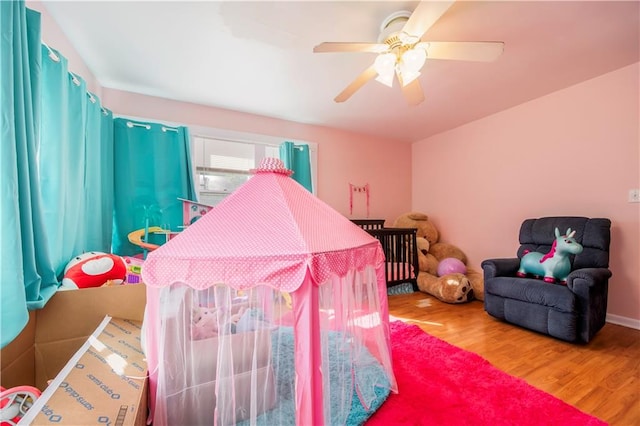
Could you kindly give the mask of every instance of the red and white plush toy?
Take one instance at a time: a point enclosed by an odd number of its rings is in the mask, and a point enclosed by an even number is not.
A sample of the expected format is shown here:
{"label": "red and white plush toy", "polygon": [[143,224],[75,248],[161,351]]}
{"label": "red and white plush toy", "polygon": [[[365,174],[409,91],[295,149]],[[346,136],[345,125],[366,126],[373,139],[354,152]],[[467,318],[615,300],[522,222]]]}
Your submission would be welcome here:
{"label": "red and white plush toy", "polygon": [[80,255],[71,260],[67,265],[64,271],[64,276],[59,290],[65,290],[98,287],[105,285],[116,285],[121,284],[125,280],[127,272],[127,267],[123,258],[116,255],[99,252],[88,252]]}

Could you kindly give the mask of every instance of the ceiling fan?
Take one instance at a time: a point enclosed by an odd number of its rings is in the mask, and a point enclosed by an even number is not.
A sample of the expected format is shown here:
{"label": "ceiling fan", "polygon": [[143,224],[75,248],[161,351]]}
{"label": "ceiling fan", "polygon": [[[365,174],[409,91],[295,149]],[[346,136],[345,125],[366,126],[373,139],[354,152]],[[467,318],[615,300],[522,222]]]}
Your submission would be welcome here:
{"label": "ceiling fan", "polygon": [[314,47],[314,53],[340,52],[369,52],[378,54],[373,64],[364,71],[335,98],[335,102],[344,102],[372,78],[391,87],[396,76],[401,86],[403,94],[410,105],[418,105],[425,99],[418,77],[426,59],[441,59],[488,62],[497,59],[503,51],[505,43],[496,41],[474,42],[455,42],[427,41],[424,37],[427,30],[444,14],[455,1],[421,1],[414,12],[402,11],[393,13],[384,20],[381,26],[381,32],[377,43],[355,42],[324,42]]}

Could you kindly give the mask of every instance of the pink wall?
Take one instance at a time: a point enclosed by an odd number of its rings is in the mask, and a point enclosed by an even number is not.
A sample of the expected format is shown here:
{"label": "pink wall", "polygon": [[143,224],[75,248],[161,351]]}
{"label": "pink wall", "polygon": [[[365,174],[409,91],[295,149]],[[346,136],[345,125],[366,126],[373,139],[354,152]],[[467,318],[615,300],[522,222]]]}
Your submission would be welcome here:
{"label": "pink wall", "polygon": [[355,195],[353,214],[349,215],[349,183],[360,186],[368,183],[370,187],[370,218],[386,218],[389,224],[399,215],[409,210],[411,200],[410,181],[411,146],[394,141],[369,137],[329,128],[298,123],[200,105],[103,88],[103,103],[117,115],[140,117],[214,128],[272,136],[315,142],[318,146],[318,178],[317,193],[318,197],[344,215],[354,218],[366,218],[366,201],[362,194]]}
{"label": "pink wall", "polygon": [[477,267],[484,258],[513,257],[518,246],[517,236],[522,219],[532,217],[567,215],[610,218],[612,222],[612,237],[610,266],[614,276],[610,281],[608,312],[614,321],[632,320],[631,325],[640,326],[640,204],[627,203],[628,189],[640,188],[639,78],[640,68],[638,63],[618,70],[413,144],[413,180],[412,209],[429,214],[442,233],[442,240],[456,244],[466,252],[472,264]]}

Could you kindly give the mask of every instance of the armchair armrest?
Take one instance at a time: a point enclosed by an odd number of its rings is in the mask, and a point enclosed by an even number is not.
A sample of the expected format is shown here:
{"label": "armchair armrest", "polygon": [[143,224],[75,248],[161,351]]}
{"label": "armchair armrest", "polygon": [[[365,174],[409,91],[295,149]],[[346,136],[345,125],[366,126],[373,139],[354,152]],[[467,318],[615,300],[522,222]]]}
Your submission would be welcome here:
{"label": "armchair armrest", "polygon": [[590,288],[596,286],[604,285],[612,275],[611,271],[606,268],[583,268],[572,271],[567,277],[567,287],[575,293],[584,294],[584,295],[589,294]]}
{"label": "armchair armrest", "polygon": [[484,272],[484,279],[487,280],[487,279],[502,276],[514,276],[518,270],[520,265],[520,258],[503,258],[501,259],[490,259],[484,260],[481,264],[482,268]]}
{"label": "armchair armrest", "polygon": [[594,334],[604,326],[606,320],[608,292],[608,280],[612,275],[611,271],[607,268],[583,268],[572,271],[567,278],[567,287],[579,299],[580,313],[579,318],[580,340],[587,342],[592,338]]}

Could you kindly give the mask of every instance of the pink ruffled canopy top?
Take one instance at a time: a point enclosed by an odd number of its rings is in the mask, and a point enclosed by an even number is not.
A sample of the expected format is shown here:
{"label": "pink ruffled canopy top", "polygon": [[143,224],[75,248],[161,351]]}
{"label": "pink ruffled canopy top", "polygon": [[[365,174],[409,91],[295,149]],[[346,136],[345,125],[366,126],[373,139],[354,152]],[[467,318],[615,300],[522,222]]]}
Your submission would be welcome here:
{"label": "pink ruffled canopy top", "polygon": [[384,261],[384,256],[377,240],[355,225],[348,219],[320,200],[291,178],[291,171],[285,168],[280,160],[269,158],[264,160],[248,181],[201,218],[168,242],[148,255],[142,271],[143,280],[148,286],[159,287],[181,282],[197,289],[203,289],[218,283],[224,283],[238,289],[245,289],[263,283],[282,291],[293,292],[302,284],[307,270],[317,286],[332,275],[343,276],[350,270],[363,270],[368,264],[378,268]]}

